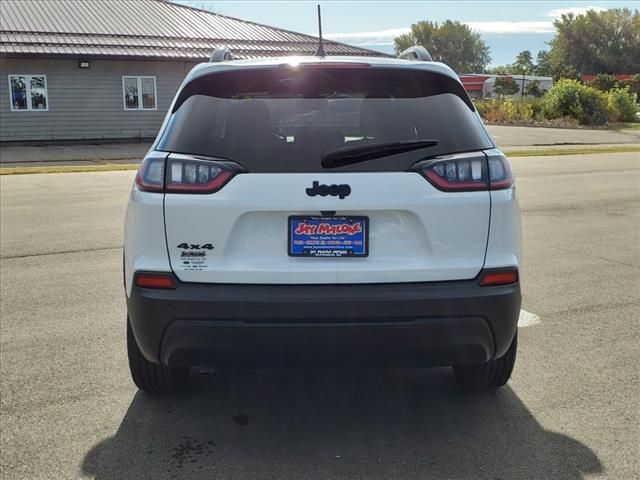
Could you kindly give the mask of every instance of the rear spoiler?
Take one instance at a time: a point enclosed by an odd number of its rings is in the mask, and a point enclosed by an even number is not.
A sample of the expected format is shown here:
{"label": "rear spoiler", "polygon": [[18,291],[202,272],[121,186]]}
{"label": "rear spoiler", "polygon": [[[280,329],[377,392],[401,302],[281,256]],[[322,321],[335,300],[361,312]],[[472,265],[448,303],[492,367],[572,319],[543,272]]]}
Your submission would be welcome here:
{"label": "rear spoiler", "polygon": [[[277,77],[287,78],[292,74],[287,65],[262,66],[225,69],[221,71],[213,71],[192,79],[185,84],[178,94],[172,108],[171,113],[175,113],[188,98],[195,95],[233,99],[240,93],[256,91],[268,91],[273,85],[277,85]],[[426,69],[408,68],[399,65],[392,68],[384,67],[377,69],[367,68],[366,76],[374,81],[377,74],[387,75],[393,70],[407,74],[405,88],[413,93],[407,98],[444,94],[449,93],[457,96],[468,106],[471,111],[476,111],[473,103],[461,82],[455,77]],[[295,71],[299,73],[305,69],[302,63]],[[322,64],[313,64],[314,70],[322,69]],[[216,57],[223,57],[221,52]],[[399,91],[403,91],[398,84]],[[380,80],[383,84],[386,80]]]}

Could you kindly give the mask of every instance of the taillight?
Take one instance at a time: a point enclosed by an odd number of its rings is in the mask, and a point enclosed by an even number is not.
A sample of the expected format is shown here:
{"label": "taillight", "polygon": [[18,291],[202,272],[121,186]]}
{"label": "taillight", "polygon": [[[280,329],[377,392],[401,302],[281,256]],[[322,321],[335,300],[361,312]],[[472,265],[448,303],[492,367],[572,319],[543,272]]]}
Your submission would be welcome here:
{"label": "taillight", "polygon": [[509,163],[505,156],[501,154],[497,154],[487,153],[487,157],[489,172],[490,190],[498,190],[510,188],[513,184],[514,180]]}
{"label": "taillight", "polygon": [[167,171],[167,176],[165,190],[168,193],[212,193],[217,191],[221,188],[235,175],[234,171],[227,169],[221,164],[205,160],[196,160],[189,157],[176,156],[176,159],[170,156],[168,160]]}
{"label": "taillight", "polygon": [[154,192],[164,192],[164,173],[166,153],[153,152],[144,159],[139,169],[135,179],[136,184],[140,190]]}
{"label": "taillight", "polygon": [[512,284],[518,282],[518,270],[514,268],[507,268],[509,269],[489,270],[483,272],[480,277],[479,284],[482,286],[492,286]]}
{"label": "taillight", "polygon": [[456,191],[469,191],[492,190],[509,188],[513,183],[513,179],[507,159],[501,155],[488,155],[481,154],[464,155],[428,160],[416,165],[416,169],[434,186],[440,190],[449,192]]}
{"label": "taillight", "polygon": [[135,283],[136,287],[162,289],[176,289],[176,283],[172,274],[170,273],[138,273],[135,277]]}
{"label": "taillight", "polygon": [[484,154],[480,156],[435,160],[427,163],[420,169],[425,178],[437,188],[444,191],[464,191],[487,190],[488,188],[486,161]]}
{"label": "taillight", "polygon": [[135,181],[139,189],[145,191],[165,193],[212,193],[221,189],[241,168],[230,162],[198,159],[185,155],[169,154],[162,152],[153,152],[144,159],[136,177]]}

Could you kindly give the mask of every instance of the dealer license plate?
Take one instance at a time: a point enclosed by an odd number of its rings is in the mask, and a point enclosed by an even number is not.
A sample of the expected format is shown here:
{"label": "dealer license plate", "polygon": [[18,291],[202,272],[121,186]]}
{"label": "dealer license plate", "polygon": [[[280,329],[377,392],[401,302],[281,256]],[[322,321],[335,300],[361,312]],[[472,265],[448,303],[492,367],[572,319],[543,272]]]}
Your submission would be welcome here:
{"label": "dealer license plate", "polygon": [[290,216],[288,223],[288,256],[317,257],[368,257],[368,217],[362,216]]}

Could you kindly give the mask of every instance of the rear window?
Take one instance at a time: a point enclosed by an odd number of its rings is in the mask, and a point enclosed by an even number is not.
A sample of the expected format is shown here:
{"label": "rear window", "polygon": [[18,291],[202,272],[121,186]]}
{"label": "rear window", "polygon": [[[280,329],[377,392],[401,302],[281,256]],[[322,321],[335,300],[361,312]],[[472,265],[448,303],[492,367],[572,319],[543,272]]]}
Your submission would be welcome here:
{"label": "rear window", "polygon": [[416,162],[431,156],[491,148],[491,144],[467,94],[458,82],[444,75],[412,69],[337,66],[332,68],[320,65],[316,66],[255,68],[215,73],[195,79],[184,87],[177,97],[171,118],[157,145],[158,150],[227,159],[238,163],[251,172],[316,172],[325,171],[321,165],[321,156],[341,147],[393,141],[438,140],[437,146],[426,148],[338,168],[330,171],[404,171]]}

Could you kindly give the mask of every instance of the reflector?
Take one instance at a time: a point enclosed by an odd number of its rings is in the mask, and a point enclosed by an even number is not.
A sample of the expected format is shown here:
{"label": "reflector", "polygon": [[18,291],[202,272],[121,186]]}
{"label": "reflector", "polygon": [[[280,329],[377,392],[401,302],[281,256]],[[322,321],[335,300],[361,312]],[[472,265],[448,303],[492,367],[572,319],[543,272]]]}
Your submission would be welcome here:
{"label": "reflector", "polygon": [[172,273],[138,273],[135,278],[135,285],[139,287],[146,288],[171,289],[175,289],[176,285]]}
{"label": "reflector", "polygon": [[506,269],[504,270],[499,270],[487,271],[483,273],[481,277],[479,282],[481,286],[487,286],[506,285],[518,282],[518,269]]}

